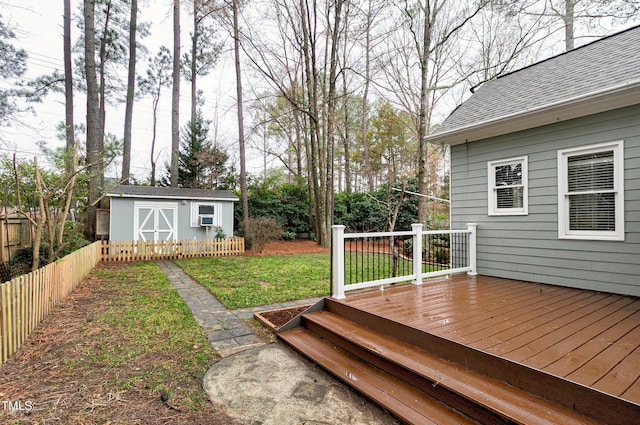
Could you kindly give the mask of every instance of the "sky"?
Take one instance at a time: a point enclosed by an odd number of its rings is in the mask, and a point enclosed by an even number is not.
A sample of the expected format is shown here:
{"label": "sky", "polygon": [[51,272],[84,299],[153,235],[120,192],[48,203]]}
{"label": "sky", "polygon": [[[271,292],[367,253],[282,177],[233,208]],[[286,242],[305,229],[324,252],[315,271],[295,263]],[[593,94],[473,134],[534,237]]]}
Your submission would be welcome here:
{"label": "sky", "polygon": [[[17,38],[13,44],[26,50],[29,56],[27,78],[50,73],[55,69],[63,70],[63,57],[62,26],[63,0],[0,0],[0,14],[4,22],[14,28]],[[212,73],[199,79],[198,88],[203,90],[206,101],[203,112],[206,119],[212,120],[210,135],[230,154],[230,161],[239,169],[238,160],[235,79],[234,62],[231,49],[226,48]],[[50,148],[61,147],[65,143],[58,139],[56,127],[64,118],[64,98],[62,94],[52,94],[41,104],[35,105],[35,114],[26,113],[20,116],[21,124],[15,124],[10,127],[0,127],[0,153],[15,153],[24,158],[39,156],[38,143],[42,141]],[[151,98],[136,101],[133,118],[131,171],[138,180],[148,179],[150,171],[150,148],[152,133],[152,115]],[[149,55],[154,56],[161,44],[172,48],[172,0],[149,0],[139,2],[139,21],[151,23],[151,35],[141,41],[149,49]],[[171,88],[164,88],[159,106],[158,133],[156,147],[158,170],[164,170],[164,164],[169,160],[171,143]],[[250,102],[249,95],[248,69],[244,67],[245,132],[248,141],[247,156],[249,173],[257,174],[262,172],[262,155],[251,147],[250,119],[247,106]],[[123,139],[124,103],[107,107],[106,131]],[[182,128],[188,122],[190,111],[190,84],[183,80],[181,84],[180,122]],[[181,39],[183,51],[190,45],[191,18],[184,6],[181,15]],[[75,91],[74,96],[75,123],[85,122],[85,99],[83,93]],[[72,0],[72,12],[76,17],[80,12],[81,0]],[[138,60],[137,74],[145,73],[147,59]],[[119,177],[120,163],[107,171],[109,177]],[[77,39],[80,30],[72,23],[72,38]],[[6,88],[10,86],[8,82],[0,81],[0,87]],[[267,165],[280,165],[272,158]],[[613,33],[623,28],[613,28]],[[85,135],[79,135],[82,141]]]}
{"label": "sky", "polygon": [[[63,0],[2,0],[0,4],[0,13],[4,22],[13,27],[17,37],[13,44],[26,50],[28,54],[28,78],[50,73],[56,68],[63,72],[63,51],[62,26]],[[218,123],[217,139],[227,150],[231,157],[230,161],[238,161],[234,63],[230,51],[225,51],[211,74],[199,80],[198,87],[204,91],[206,102],[203,110],[205,117]],[[35,114],[25,113],[20,118],[21,124],[0,128],[0,152],[17,152],[19,156],[30,158],[39,155],[38,142],[43,141],[51,148],[65,145],[57,137],[56,127],[64,118],[64,98],[62,94],[50,94],[43,104],[35,105]],[[136,101],[133,118],[131,172],[139,179],[149,178],[150,166],[150,148],[152,133],[152,114],[151,97]],[[172,49],[172,0],[151,0],[150,5],[140,5],[139,21],[151,22],[151,35],[141,41],[149,50],[149,56],[154,56],[160,46],[164,45]],[[169,159],[171,143],[171,88],[164,88],[159,106],[158,131],[155,153],[160,155],[157,169],[164,169],[164,163]],[[107,107],[106,130],[123,139],[124,108],[124,103]],[[189,120],[190,108],[190,83],[181,80],[180,111],[181,128]],[[183,9],[181,13],[181,35],[182,49],[188,48],[191,28],[189,14]],[[74,92],[74,114],[76,123],[85,122],[85,99],[82,93]],[[261,162],[259,153],[249,151],[249,171],[257,172]],[[138,61],[137,73],[142,74],[146,68],[147,58]],[[80,0],[72,0],[72,14],[78,15]],[[77,38],[80,30],[72,23],[72,38]],[[214,137],[214,123],[209,136]],[[114,174],[113,167],[110,174]]]}

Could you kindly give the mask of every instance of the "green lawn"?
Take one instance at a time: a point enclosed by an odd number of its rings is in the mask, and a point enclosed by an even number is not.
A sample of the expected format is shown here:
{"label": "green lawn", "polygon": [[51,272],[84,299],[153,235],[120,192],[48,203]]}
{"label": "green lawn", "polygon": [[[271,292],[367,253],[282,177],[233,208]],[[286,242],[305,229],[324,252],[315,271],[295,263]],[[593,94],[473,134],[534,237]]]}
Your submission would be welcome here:
{"label": "green lawn", "polygon": [[[378,280],[392,277],[393,261],[393,256],[389,254],[377,253],[364,253],[366,254],[351,252],[345,252],[345,282],[347,285],[374,280]],[[395,276],[399,276],[412,273],[412,262],[399,258],[398,257]]]}
{"label": "green lawn", "polygon": [[[149,373],[147,385],[159,391],[174,380],[187,380],[203,376],[206,370],[213,363],[214,355],[208,342],[187,306],[169,282],[167,277],[153,262],[132,264],[116,270],[106,268],[97,270],[94,274],[110,284],[113,293],[118,294],[108,301],[114,307],[96,315],[94,323],[103,330],[95,338],[99,348],[92,356],[92,360],[103,367],[109,369],[119,368],[126,364],[135,363],[143,358],[159,360],[153,364],[153,370],[141,372],[142,375]],[[140,378],[135,375],[113,383],[126,389]],[[202,392],[197,391],[188,397],[202,398]]]}
{"label": "green lawn", "polygon": [[[395,273],[392,273],[393,267],[393,257],[391,254],[379,253],[365,253],[345,252],[345,281],[346,285],[394,277],[395,276],[403,276],[412,274],[413,261],[400,257],[397,259]],[[449,266],[437,264],[422,264],[422,273],[444,270]]]}
{"label": "green lawn", "polygon": [[281,256],[207,258],[175,261],[184,271],[209,289],[227,308],[233,309],[328,295],[330,290],[330,254],[299,254],[295,255]]}

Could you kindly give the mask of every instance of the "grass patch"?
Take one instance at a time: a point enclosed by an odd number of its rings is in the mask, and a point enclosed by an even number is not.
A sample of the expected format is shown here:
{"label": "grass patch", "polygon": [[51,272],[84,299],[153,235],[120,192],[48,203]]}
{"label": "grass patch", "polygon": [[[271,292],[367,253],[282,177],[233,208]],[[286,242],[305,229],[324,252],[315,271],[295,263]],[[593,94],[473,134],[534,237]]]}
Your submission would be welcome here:
{"label": "grass patch", "polygon": [[21,412],[0,411],[0,423],[7,423],[10,416],[14,423],[74,423],[147,424],[188,423],[194,425],[225,425],[236,423],[211,403],[202,387],[202,378],[208,368],[215,363],[217,356],[187,307],[166,277],[153,263],[105,264],[99,266],[57,307],[42,322],[16,354],[0,367],[0,394],[5,394],[8,400],[30,400],[34,407],[27,417]]}
{"label": "grass patch", "polygon": [[[395,265],[395,273],[393,272],[394,266],[394,262],[393,255],[385,253],[367,253],[345,252],[345,285],[378,280],[399,276],[411,275],[413,272],[413,260],[401,257],[397,258]],[[449,269],[448,265],[432,264],[422,264],[422,272],[425,273],[439,271]]]}
{"label": "grass patch", "polygon": [[328,295],[330,288],[330,254],[298,254],[282,256],[209,258],[175,261],[184,271],[209,289],[227,308],[233,309]]}
{"label": "grass patch", "polygon": [[[201,329],[193,317],[189,309],[169,282],[165,274],[152,263],[136,263],[118,271],[100,270],[95,274],[108,281],[118,295],[109,301],[114,307],[95,316],[95,324],[102,329],[93,341],[98,350],[89,357],[98,369],[115,369],[125,365],[138,364],[139,374],[132,376],[115,374],[111,376],[112,385],[126,389],[138,380],[144,381],[144,386],[157,391],[172,391],[172,387],[181,388],[180,382],[190,381],[203,376],[207,369],[214,363],[215,355]],[[201,389],[179,395],[185,400],[202,400],[207,398]],[[153,371],[144,366],[147,362],[153,362]]]}

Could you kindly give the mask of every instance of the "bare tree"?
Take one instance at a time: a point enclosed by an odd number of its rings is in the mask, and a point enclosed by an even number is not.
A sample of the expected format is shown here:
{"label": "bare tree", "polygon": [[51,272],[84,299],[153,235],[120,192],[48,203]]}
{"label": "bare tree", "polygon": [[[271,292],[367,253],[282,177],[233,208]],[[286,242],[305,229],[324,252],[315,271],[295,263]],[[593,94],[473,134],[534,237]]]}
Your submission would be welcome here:
{"label": "bare tree", "polygon": [[65,68],[65,129],[66,149],[65,168],[68,173],[71,172],[72,164],[71,156],[75,150],[75,133],[73,109],[74,109],[73,100],[73,76],[71,50],[71,0],[64,0],[63,33],[64,66]]}
{"label": "bare tree", "polygon": [[330,243],[330,231],[333,220],[334,167],[337,123],[336,113],[338,106],[337,83],[340,73],[344,71],[340,65],[339,55],[340,43],[344,27],[341,23],[344,16],[344,0],[332,0],[321,5],[300,0],[296,3],[281,1],[274,2],[270,11],[278,25],[278,41],[270,38],[271,34],[254,32],[260,28],[248,26],[244,39],[247,43],[248,57],[256,68],[267,80],[279,97],[286,99],[296,129],[300,129],[298,140],[302,139],[300,151],[304,151],[302,166],[305,170],[310,192],[309,215],[319,244],[327,247]]}
{"label": "bare tree", "polygon": [[[440,101],[456,87],[465,87],[467,81],[474,80],[478,84],[509,70],[532,48],[538,46],[545,33],[539,34],[542,27],[540,20],[535,19],[524,22],[509,14],[509,7],[483,0],[463,4],[447,0],[431,0],[424,2],[412,2],[406,0],[400,12],[403,24],[399,31],[393,34],[391,46],[382,63],[389,87],[394,87],[393,92],[397,102],[412,115],[418,146],[417,164],[418,188],[419,193],[434,195],[440,153],[426,142],[426,138],[432,130],[432,117]],[[418,197],[418,221],[426,224],[429,213],[429,202],[427,197]],[[495,32],[487,35],[484,30]],[[479,58],[475,52],[481,52]]]}
{"label": "bare tree", "polygon": [[[71,169],[60,175],[50,172],[47,177],[43,178],[42,171],[39,167],[37,157],[34,157],[32,165],[25,161],[19,163],[14,153],[12,162],[14,185],[14,191],[18,212],[32,224],[34,231],[32,246],[32,271],[40,267],[40,250],[45,231],[48,238],[48,262],[53,262],[64,247],[63,242],[66,221],[70,210],[74,191],[77,171],[77,150],[71,151],[71,160],[66,160],[69,153],[64,149],[65,163],[69,162]],[[39,214],[30,214],[22,201],[23,195],[22,183],[26,180],[30,180],[34,189],[34,196]]]}
{"label": "bare tree", "polygon": [[150,95],[152,99],[152,109],[153,113],[152,128],[152,136],[150,156],[151,173],[150,176],[150,186],[156,186],[156,168],[157,158],[155,154],[156,139],[157,133],[157,113],[162,87],[168,87],[171,83],[171,72],[172,62],[170,49],[162,45],[154,58],[149,58],[149,65],[145,78],[140,78],[138,83],[141,94],[146,95]]}
{"label": "bare tree", "polygon": [[129,184],[131,153],[131,138],[135,89],[136,61],[136,44],[137,22],[137,0],[131,0],[130,15],[129,38],[129,51],[128,72],[125,117],[124,126],[123,154],[122,171],[122,184]]}
{"label": "bare tree", "polygon": [[86,108],[87,112],[86,125],[86,149],[89,177],[87,216],[85,235],[89,240],[95,239],[96,213],[96,205],[101,196],[102,185],[100,164],[101,152],[102,125],[100,117],[100,105],[98,85],[96,72],[95,51],[95,0],[84,0],[84,18],[85,70],[87,94]]}
{"label": "bare tree", "polygon": [[[482,0],[457,12],[458,19],[452,20],[452,14],[446,15],[447,0],[427,0],[426,2],[411,6],[405,2],[404,12],[407,19],[408,29],[412,36],[412,41],[417,54],[420,75],[419,82],[419,98],[417,114],[418,164],[418,191],[425,194],[430,193],[428,171],[428,145],[425,139],[430,132],[432,100],[434,78],[437,74],[437,69],[430,68],[433,62],[437,67],[438,61],[434,59],[446,44],[489,2]],[[428,212],[427,198],[419,197],[418,206],[418,222],[426,223]],[[444,20],[446,25],[440,24]]]}
{"label": "bare tree", "polygon": [[327,95],[327,127],[326,132],[327,136],[326,149],[326,176],[323,190],[325,191],[322,201],[324,203],[323,208],[323,215],[319,224],[320,235],[319,242],[321,246],[330,246],[331,240],[331,227],[333,224],[334,202],[334,174],[336,111],[337,107],[336,102],[337,91],[336,84],[339,62],[338,54],[340,43],[340,38],[343,34],[344,29],[341,25],[341,20],[343,17],[343,12],[344,0],[335,0],[332,2],[333,12],[333,22],[331,22],[331,17],[327,15],[327,20],[331,28],[329,70],[329,85]]}
{"label": "bare tree", "polygon": [[546,19],[546,24],[550,33],[561,32],[564,40],[564,47],[566,51],[573,49],[578,38],[589,38],[600,37],[609,33],[611,25],[625,24],[637,17],[640,12],[640,3],[636,0],[520,0],[511,2],[505,6],[515,14],[523,14],[541,17]]}
{"label": "bare tree", "polygon": [[242,223],[244,235],[249,235],[249,212],[247,187],[246,164],[244,125],[243,107],[242,76],[240,61],[240,41],[238,0],[232,0],[233,33],[236,81],[236,93],[238,128],[238,137],[240,161],[240,185],[242,209],[243,218]]}
{"label": "bare tree", "polygon": [[365,40],[364,49],[365,57],[364,86],[362,98],[361,123],[360,131],[364,157],[364,170],[367,181],[369,191],[374,191],[374,181],[370,161],[370,148],[367,135],[368,131],[368,98],[371,81],[371,55],[372,45],[371,35],[374,20],[378,11],[374,7],[373,0],[369,0],[367,6],[365,26]]}
{"label": "bare tree", "polygon": [[178,187],[178,161],[180,140],[179,135],[180,130],[179,121],[180,72],[180,0],[173,0],[173,60],[172,93],[172,116],[171,125],[172,129],[171,160],[170,171],[171,169],[170,183],[172,187]]}

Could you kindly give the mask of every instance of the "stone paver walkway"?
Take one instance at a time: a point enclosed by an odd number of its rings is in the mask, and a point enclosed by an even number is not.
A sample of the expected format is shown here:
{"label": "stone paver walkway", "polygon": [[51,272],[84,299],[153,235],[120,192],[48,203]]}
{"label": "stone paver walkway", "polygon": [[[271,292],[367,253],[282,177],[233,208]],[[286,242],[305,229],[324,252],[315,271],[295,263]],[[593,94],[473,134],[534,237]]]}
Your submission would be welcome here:
{"label": "stone paver walkway", "polygon": [[307,299],[242,309],[229,310],[212,295],[210,291],[190,277],[172,261],[165,260],[155,262],[167,276],[170,281],[192,312],[198,324],[202,327],[210,342],[213,349],[217,351],[222,358],[249,348],[264,344],[242,320],[252,318],[255,312],[295,306],[305,304],[313,304],[321,298]]}

